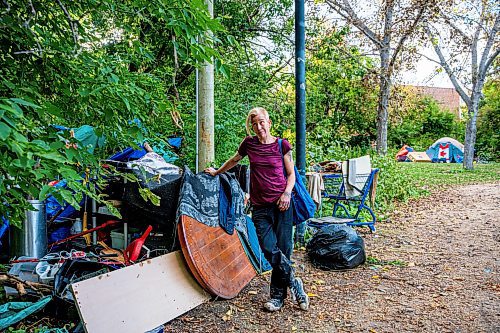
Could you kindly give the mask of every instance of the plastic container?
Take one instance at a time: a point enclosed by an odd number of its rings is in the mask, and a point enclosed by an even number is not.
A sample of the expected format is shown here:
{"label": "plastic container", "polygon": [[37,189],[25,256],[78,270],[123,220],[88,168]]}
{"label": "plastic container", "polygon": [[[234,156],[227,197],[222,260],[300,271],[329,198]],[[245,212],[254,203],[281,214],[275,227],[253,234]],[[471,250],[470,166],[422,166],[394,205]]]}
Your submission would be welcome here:
{"label": "plastic container", "polygon": [[73,235],[78,234],[82,232],[82,223],[80,218],[76,218],[76,219],[72,226],[70,230],[70,234]]}
{"label": "plastic container", "polygon": [[[124,238],[124,233],[118,229],[110,232],[111,242],[111,247],[117,249],[125,249]],[[129,231],[127,239],[128,240],[127,244],[130,244],[131,240],[131,235],[135,232],[134,229],[129,228]]]}

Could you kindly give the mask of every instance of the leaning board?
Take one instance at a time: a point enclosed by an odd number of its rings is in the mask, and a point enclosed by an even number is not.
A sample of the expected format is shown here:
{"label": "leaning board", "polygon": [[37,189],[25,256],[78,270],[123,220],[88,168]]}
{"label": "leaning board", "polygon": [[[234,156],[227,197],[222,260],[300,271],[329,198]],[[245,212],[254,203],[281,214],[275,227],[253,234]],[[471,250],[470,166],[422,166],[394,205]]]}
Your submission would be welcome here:
{"label": "leaning board", "polygon": [[184,262],[180,250],[168,254],[141,262],[134,265],[73,284],[72,289],[77,308],[86,331],[91,333],[106,332],[134,333],[147,331],[159,326],[173,319],[189,310],[210,299],[209,295],[200,287],[190,274]]}

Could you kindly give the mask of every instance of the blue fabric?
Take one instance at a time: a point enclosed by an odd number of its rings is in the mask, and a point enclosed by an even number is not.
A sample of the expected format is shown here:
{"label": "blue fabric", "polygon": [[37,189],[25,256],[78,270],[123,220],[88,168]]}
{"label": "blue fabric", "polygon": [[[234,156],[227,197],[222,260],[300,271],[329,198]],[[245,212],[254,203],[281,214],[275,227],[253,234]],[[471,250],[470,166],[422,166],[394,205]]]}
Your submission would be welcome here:
{"label": "blue fabric", "polygon": [[145,149],[141,148],[140,150],[136,150],[130,147],[127,148],[117,153],[116,153],[110,157],[109,156],[109,160],[117,161],[121,162],[125,162],[138,159],[142,157],[147,153]]}
{"label": "blue fabric", "polygon": [[251,218],[247,214],[246,219],[246,225],[248,234],[248,238],[242,237],[240,232],[238,232],[241,241],[247,255],[257,273],[260,274],[271,270],[272,267],[265,257],[259,244],[255,226]]}
{"label": "blue fabric", "polygon": [[[316,206],[302,180],[302,178],[296,166],[294,166],[294,170],[296,181],[292,192],[292,196],[291,200],[293,203],[293,220],[295,224],[299,224],[313,217],[316,210]],[[282,139],[278,140],[280,152],[283,158],[282,149]],[[284,160],[283,163],[284,173],[286,174],[285,166],[284,165]]]}
{"label": "blue fabric", "polygon": [[180,148],[180,147],[182,143],[182,138],[178,137],[174,137],[172,138],[168,138],[167,140],[170,145],[176,148]]}
{"label": "blue fabric", "polygon": [[[50,195],[46,200],[46,209],[47,219],[49,220],[62,209],[64,209],[55,220],[54,222],[64,222],[68,219],[74,218],[78,216],[79,212],[74,207],[67,203],[60,204],[54,196]],[[66,188],[67,184],[66,180],[62,180],[53,186],[56,188]],[[84,199],[81,200],[80,205],[84,205]]]}
{"label": "blue fabric", "polygon": [[234,232],[234,227],[236,219],[235,212],[235,206],[232,200],[231,186],[228,179],[226,175],[221,174],[219,178],[220,182],[219,191],[219,223],[222,228],[231,236]]}
{"label": "blue fabric", "polygon": [[[133,149],[134,148],[129,147],[109,157],[109,160],[112,160],[122,162],[126,162],[139,159],[144,156],[148,152],[140,145],[141,149],[137,150]],[[154,146],[153,150],[164,158],[167,163],[172,163],[178,160],[178,156],[174,152],[170,151],[167,145],[161,143]]]}
{"label": "blue fabric", "polygon": [[[9,220],[3,216],[1,217],[2,223],[2,225],[0,227],[0,240],[4,235],[8,229],[9,227]],[[0,241],[0,245],[2,244],[1,241]]]}
{"label": "blue fabric", "polygon": [[47,239],[49,244],[52,243],[62,240],[70,236],[70,233],[71,227],[66,225],[62,225],[62,226],[56,228],[49,233]]}

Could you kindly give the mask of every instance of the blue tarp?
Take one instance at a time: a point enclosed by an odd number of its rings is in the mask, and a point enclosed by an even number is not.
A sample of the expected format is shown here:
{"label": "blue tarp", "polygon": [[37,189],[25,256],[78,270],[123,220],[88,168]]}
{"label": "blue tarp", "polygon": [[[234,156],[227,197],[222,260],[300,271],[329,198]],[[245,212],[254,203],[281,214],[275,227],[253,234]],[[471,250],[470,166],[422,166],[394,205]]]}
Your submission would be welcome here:
{"label": "blue tarp", "polygon": [[122,162],[133,161],[131,160],[136,160],[142,157],[147,153],[145,149],[141,146],[141,149],[137,150],[133,149],[134,148],[129,147],[121,151],[116,153],[108,158],[110,160]]}
{"label": "blue tarp", "polygon": [[105,136],[98,137],[94,130],[92,126],[88,125],[84,125],[77,128],[68,128],[63,126],[57,125],[52,125],[52,127],[60,131],[64,131],[73,130],[74,132],[74,138],[79,141],[82,147],[86,147],[89,153],[93,153],[96,147],[100,147],[104,146],[105,142]]}
{"label": "blue tarp", "polygon": [[0,305],[0,330],[3,330],[16,323],[20,321],[43,308],[52,298],[52,296],[45,296],[35,303],[29,302],[10,302]]}

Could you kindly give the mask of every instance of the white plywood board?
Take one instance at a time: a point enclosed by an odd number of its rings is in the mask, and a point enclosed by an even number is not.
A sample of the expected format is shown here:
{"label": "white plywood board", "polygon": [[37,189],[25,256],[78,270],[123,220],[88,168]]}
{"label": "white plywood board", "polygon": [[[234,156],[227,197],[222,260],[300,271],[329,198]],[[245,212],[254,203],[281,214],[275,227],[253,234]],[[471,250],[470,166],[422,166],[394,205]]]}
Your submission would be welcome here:
{"label": "white plywood board", "polygon": [[184,262],[181,251],[177,251],[168,254],[141,262],[134,265],[73,284],[72,289],[77,307],[86,332],[94,333],[105,332],[131,332],[135,333],[148,331],[173,319],[204,302],[210,299],[209,295],[203,290],[190,274]]}

